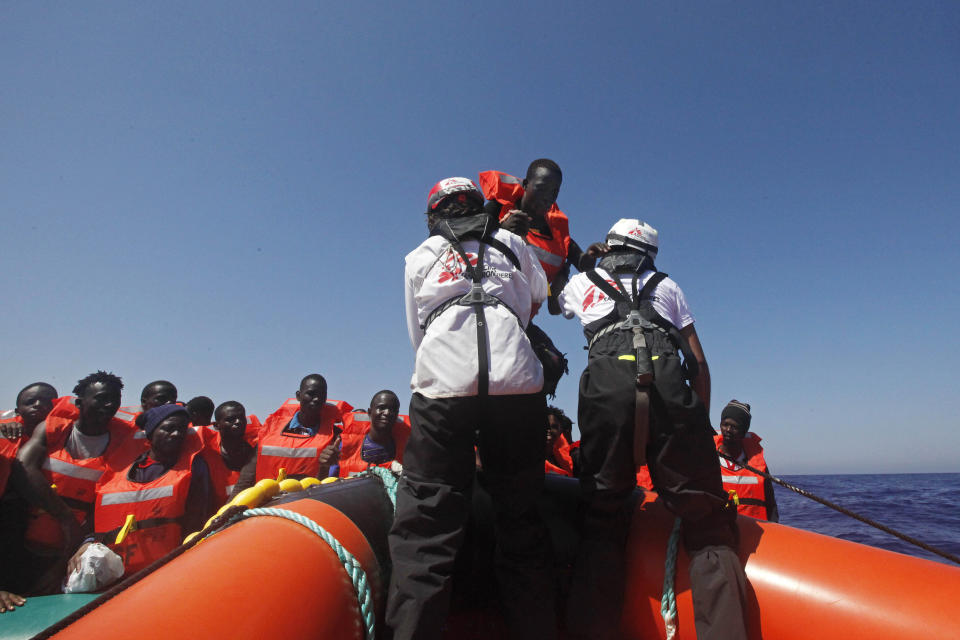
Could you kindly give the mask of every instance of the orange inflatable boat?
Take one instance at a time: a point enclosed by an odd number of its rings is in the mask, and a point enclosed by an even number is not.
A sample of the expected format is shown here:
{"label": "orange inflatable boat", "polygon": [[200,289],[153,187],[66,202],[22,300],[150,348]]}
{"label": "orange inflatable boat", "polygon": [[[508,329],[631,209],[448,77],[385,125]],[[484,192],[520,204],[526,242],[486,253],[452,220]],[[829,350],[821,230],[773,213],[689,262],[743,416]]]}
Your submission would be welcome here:
{"label": "orange inflatable boat", "polygon": [[[262,506],[287,512],[287,516],[269,515],[247,517],[217,532],[90,611],[51,637],[79,639],[268,638],[358,639],[383,635],[382,616],[389,565],[386,542],[392,508],[381,477],[365,476],[280,495]],[[740,517],[741,553],[748,580],[750,638],[776,640],[839,638],[898,640],[960,637],[960,626],[953,608],[960,594],[960,568],[873,548],[783,526]],[[660,606],[667,544],[674,519],[660,503],[639,491],[631,529],[627,603],[621,623],[626,638],[665,638]],[[564,548],[570,548],[578,486],[574,479],[549,477],[543,512],[553,528],[561,566]],[[675,583],[678,618],[677,639],[695,639],[686,557],[680,546]],[[455,610],[445,637],[481,637],[496,625],[458,625]],[[288,519],[290,512],[321,527],[333,543],[302,522]],[[467,572],[484,570],[467,562]]]}

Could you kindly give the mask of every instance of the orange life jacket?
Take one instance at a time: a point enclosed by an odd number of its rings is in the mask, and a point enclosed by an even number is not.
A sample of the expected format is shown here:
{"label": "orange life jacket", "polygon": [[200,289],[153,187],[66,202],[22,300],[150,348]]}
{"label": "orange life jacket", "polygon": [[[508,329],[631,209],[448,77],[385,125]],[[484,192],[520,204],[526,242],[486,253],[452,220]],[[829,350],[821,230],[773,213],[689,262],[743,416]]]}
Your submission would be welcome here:
{"label": "orange life jacket", "polygon": [[[219,506],[226,503],[240,476],[240,470],[233,471],[225,465],[221,449],[221,435],[218,431],[210,429],[204,442],[203,456],[209,467],[212,486]],[[254,449],[254,455],[257,447],[253,443]],[[249,443],[244,437],[245,442]]]}
{"label": "orange life jacket", "polygon": [[653,491],[654,489],[652,480],[647,465],[643,465],[638,468],[636,475],[637,482],[637,486],[649,491]]}
{"label": "orange life jacket", "polygon": [[[546,274],[548,283],[551,283],[562,268],[568,256],[571,241],[568,218],[554,203],[544,216],[551,233],[550,238],[531,228],[526,237],[526,241],[537,256]],[[521,179],[499,171],[484,171],[479,174],[479,183],[485,197],[489,200],[494,200],[502,205],[499,215],[501,221],[510,210],[516,208],[524,193]]]}
{"label": "orange life jacket", "polygon": [[256,473],[257,481],[266,478],[276,479],[281,468],[285,469],[286,475],[290,477],[298,477],[316,476],[320,468],[318,456],[336,437],[335,427],[342,422],[342,416],[353,408],[344,401],[328,400],[323,412],[320,426],[316,434],[312,436],[283,432],[300,408],[298,399],[290,398],[281,407],[267,418],[260,432]]}
{"label": "orange life jacket", "polygon": [[11,440],[0,435],[0,498],[5,493],[6,487],[11,470],[12,462],[17,454],[22,438]]}
{"label": "orange life jacket", "polygon": [[[119,470],[129,465],[142,450],[132,436],[134,427],[125,421],[113,418],[108,425],[109,443],[102,456],[80,460],[74,459],[66,449],[68,438],[80,414],[71,397],[65,397],[56,404],[45,420],[47,457],[42,464],[42,471],[49,482],[54,486],[56,494],[70,507],[78,523],[83,525],[92,513],[96,495],[96,486],[104,472]],[[59,549],[63,543],[62,533],[58,520],[41,509],[32,509],[24,540],[34,549]]]}
{"label": "orange life jacket", "polygon": [[[766,497],[765,490],[766,483],[764,478],[746,469],[721,458],[720,462],[723,487],[728,493],[734,492],[739,514],[763,520],[767,519]],[[760,444],[761,438],[749,431],[742,441],[742,447],[746,460],[745,464],[764,472],[768,472]],[[713,437],[718,451],[723,440],[722,435],[718,434]]]}
{"label": "orange life jacket", "polygon": [[[340,455],[339,472],[339,477],[347,477],[352,473],[362,472],[374,465],[362,460],[362,446],[365,438],[371,427],[370,417],[366,411],[359,410],[346,414],[343,419],[342,446]],[[392,435],[395,445],[395,460],[402,464],[404,451],[411,432],[411,428],[409,416],[399,415],[392,431]],[[375,466],[390,468],[392,462],[386,462]]]}
{"label": "orange life jacket", "polygon": [[553,444],[553,455],[558,464],[551,463],[549,460],[545,460],[545,473],[554,473],[566,476],[573,476],[573,462],[570,454],[571,446],[566,440],[564,435],[560,434]]}
{"label": "orange life jacket", "polygon": [[[159,478],[146,483],[131,482],[128,477],[132,462],[121,470],[106,474],[99,485],[94,515],[96,532],[105,538],[106,544],[124,559],[125,574],[129,575],[152,563],[178,546],[183,536],[180,519],[184,515],[190,485],[192,462],[203,446],[200,438],[187,436],[178,462]],[[129,514],[134,516],[134,525],[120,543],[116,542],[117,535],[123,528]]]}

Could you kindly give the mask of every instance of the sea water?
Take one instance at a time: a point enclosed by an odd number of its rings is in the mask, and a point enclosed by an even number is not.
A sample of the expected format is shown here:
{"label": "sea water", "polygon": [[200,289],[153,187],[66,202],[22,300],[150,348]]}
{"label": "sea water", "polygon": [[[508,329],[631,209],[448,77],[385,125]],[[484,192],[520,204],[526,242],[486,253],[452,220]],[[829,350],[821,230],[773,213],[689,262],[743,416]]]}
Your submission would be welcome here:
{"label": "sea water", "polygon": [[[939,473],[935,474],[829,475],[778,476],[784,481],[828,500],[856,513],[956,556],[960,556],[960,473]],[[948,560],[863,523],[778,485],[775,492],[782,524],[893,551],[951,564]]]}

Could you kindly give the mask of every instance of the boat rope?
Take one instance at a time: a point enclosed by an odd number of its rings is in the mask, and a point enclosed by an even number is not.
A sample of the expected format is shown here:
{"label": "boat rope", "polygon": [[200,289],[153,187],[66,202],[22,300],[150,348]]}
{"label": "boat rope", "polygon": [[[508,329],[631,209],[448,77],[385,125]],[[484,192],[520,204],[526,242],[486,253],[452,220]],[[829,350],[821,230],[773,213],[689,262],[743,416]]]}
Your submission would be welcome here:
{"label": "boat rope", "polygon": [[396,505],[396,497],[399,480],[397,476],[390,470],[379,466],[372,466],[367,470],[373,475],[379,478],[383,484],[384,489],[392,504],[395,511]]}
{"label": "boat rope", "polygon": [[355,590],[366,632],[365,636],[366,640],[373,640],[375,636],[375,618],[372,594],[369,581],[363,568],[357,559],[330,533],[311,519],[293,511],[273,508],[255,508],[245,510],[234,516],[233,521],[254,517],[265,516],[283,518],[301,525],[317,535],[332,549],[339,559],[353,584]]}
{"label": "boat rope", "polygon": [[672,640],[676,637],[678,616],[674,586],[675,582],[676,567],[681,526],[681,518],[676,518],[667,544],[665,568],[661,604],[661,614],[665,624],[666,640]]}
{"label": "boat rope", "polygon": [[63,630],[83,616],[104,604],[123,591],[184,553],[205,538],[231,522],[232,518],[248,507],[239,505],[230,507],[222,515],[215,518],[196,536],[146,567],[122,580],[96,598],[34,636],[29,640],[46,640]]}
{"label": "boat rope", "polygon": [[803,489],[795,486],[779,478],[768,473],[754,468],[718,451],[719,455],[737,465],[774,482],[790,490],[824,505],[828,507],[887,533],[918,547],[956,563],[960,565],[960,557],[933,547],[917,539],[893,529],[852,511]]}

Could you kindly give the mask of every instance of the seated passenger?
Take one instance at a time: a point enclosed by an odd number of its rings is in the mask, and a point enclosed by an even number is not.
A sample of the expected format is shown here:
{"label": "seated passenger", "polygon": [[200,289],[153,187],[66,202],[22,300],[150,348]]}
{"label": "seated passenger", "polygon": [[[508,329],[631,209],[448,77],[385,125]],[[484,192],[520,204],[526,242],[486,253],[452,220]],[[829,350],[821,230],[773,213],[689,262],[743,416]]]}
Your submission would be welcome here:
{"label": "seated passenger", "polygon": [[[218,406],[214,413],[216,431],[206,437],[204,454],[210,469],[212,483],[218,506],[226,503],[237,493],[253,484],[256,473],[256,448],[247,440],[246,433],[248,426],[246,411],[241,403],[234,401],[227,401]],[[251,416],[254,422],[257,417]]]}
{"label": "seated passenger", "polygon": [[388,390],[383,390],[376,393],[371,400],[368,411],[357,410],[344,416],[344,425],[339,467],[339,477],[347,477],[352,473],[364,471],[374,465],[398,470],[402,468],[403,456],[410,433],[409,417],[399,415],[400,402],[396,394]]}
{"label": "seated passenger", "polygon": [[209,397],[205,396],[197,396],[188,401],[185,405],[190,416],[190,422],[195,427],[205,427],[211,425],[215,405]]}
{"label": "seated passenger", "polygon": [[[189,428],[189,414],[182,405],[169,404],[155,407],[144,412],[138,420],[147,436],[149,449],[124,468],[104,475],[99,483],[95,511],[95,537],[123,557],[127,576],[150,564],[178,546],[185,534],[200,529],[216,508],[208,467],[201,454],[202,442]],[[82,545],[73,558],[79,558],[87,545]]]}
{"label": "seated passenger", "polygon": [[27,547],[36,551],[58,553],[75,547],[79,536],[92,530],[96,483],[106,471],[121,469],[130,463],[141,449],[132,438],[133,427],[129,423],[113,418],[119,406],[123,383],[119,377],[101,370],[80,380],[74,389],[75,401],[63,397],[53,408],[44,422],[37,426],[30,439],[20,449],[17,456],[24,470],[22,482],[18,482],[17,490],[35,509],[26,534]]}
{"label": "seated passenger", "polygon": [[[756,474],[740,466],[720,455],[721,478],[725,489],[734,499],[739,514],[778,523],[779,517],[772,481]],[[715,435],[714,439],[718,452],[765,473],[769,473],[765,460],[760,438],[753,433],[749,433],[751,418],[750,405],[733,399],[729,402],[721,413],[720,434]]]}
{"label": "seated passenger", "polygon": [[353,407],[342,401],[327,401],[327,383],[323,376],[312,373],[303,379],[295,396],[267,418],[260,432],[256,469],[256,480],[267,478],[277,478],[281,469],[285,470],[285,476],[300,479],[308,477],[326,478],[332,465],[336,464],[341,443],[342,416]]}
{"label": "seated passenger", "polygon": [[573,461],[571,457],[569,440],[564,436],[564,421],[572,423],[558,407],[548,406],[547,411],[547,421],[545,459],[545,472],[568,476],[573,476]]}
{"label": "seated passenger", "polygon": [[16,440],[21,439],[25,441],[30,438],[36,426],[46,419],[57,399],[57,390],[51,385],[44,382],[37,382],[24,387],[18,394],[16,400],[16,406],[11,417],[0,417],[0,435],[10,440]]}

